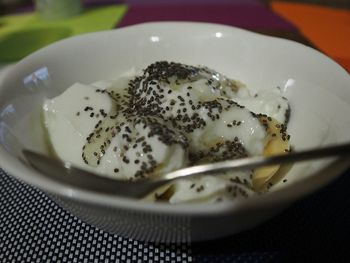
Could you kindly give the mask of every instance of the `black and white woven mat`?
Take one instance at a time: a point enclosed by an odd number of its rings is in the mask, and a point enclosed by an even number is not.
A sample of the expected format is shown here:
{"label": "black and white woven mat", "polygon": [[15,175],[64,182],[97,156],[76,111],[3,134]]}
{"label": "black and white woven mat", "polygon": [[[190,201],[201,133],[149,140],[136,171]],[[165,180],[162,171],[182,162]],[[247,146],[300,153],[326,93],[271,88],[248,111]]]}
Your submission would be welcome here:
{"label": "black and white woven mat", "polygon": [[43,193],[12,178],[0,170],[0,262],[101,262],[193,262],[188,245],[170,245],[146,243],[107,233],[83,222],[60,207]]}
{"label": "black and white woven mat", "polygon": [[252,230],[220,240],[193,244],[171,245],[147,243],[129,239],[102,231],[81,221],[61,208],[43,193],[14,179],[0,170],[0,262],[122,262],[248,262],[350,262],[348,245],[350,242],[350,171],[322,191],[316,193],[297,203],[280,215]]}

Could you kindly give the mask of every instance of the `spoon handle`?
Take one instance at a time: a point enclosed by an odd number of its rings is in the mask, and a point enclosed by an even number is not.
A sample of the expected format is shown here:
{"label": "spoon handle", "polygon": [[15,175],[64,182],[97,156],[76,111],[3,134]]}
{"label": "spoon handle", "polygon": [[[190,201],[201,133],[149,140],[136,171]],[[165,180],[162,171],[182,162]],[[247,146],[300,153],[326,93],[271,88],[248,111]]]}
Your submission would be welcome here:
{"label": "spoon handle", "polygon": [[267,157],[260,156],[244,158],[230,161],[226,161],[209,164],[194,166],[178,170],[167,174],[159,179],[133,182],[127,181],[117,180],[110,178],[101,176],[94,173],[73,166],[69,163],[38,153],[33,152],[29,150],[23,150],[24,155],[32,166],[43,174],[59,182],[87,190],[100,192],[100,193],[117,195],[127,197],[139,198],[144,196],[159,187],[175,179],[192,176],[200,174],[211,174],[215,175],[215,172],[219,172],[238,169],[250,169],[270,165],[299,162],[313,159],[340,156],[350,156],[350,143],[340,145],[325,147],[317,149],[295,152],[287,154]]}
{"label": "spoon handle", "polygon": [[208,164],[194,166],[174,171],[165,175],[162,179],[167,180],[172,180],[176,178],[192,176],[200,174],[204,174],[227,171],[227,170],[244,169],[251,169],[260,167],[264,166],[282,164],[300,162],[316,159],[339,156],[350,156],[350,143],[342,144],[331,146],[324,147],[316,149],[294,152],[287,154],[277,155],[265,157],[266,156],[258,156],[239,159]]}

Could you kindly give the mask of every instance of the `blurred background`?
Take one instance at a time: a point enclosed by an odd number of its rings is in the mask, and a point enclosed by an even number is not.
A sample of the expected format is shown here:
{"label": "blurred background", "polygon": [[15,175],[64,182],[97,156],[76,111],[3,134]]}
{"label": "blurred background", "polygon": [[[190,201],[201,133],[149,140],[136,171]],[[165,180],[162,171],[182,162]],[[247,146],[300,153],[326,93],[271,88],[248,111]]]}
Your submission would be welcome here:
{"label": "blurred background", "polygon": [[178,21],[194,21],[220,23],[235,26],[265,34],[291,39],[313,47],[317,49],[331,57],[350,72],[350,0],[225,0],[0,0],[0,64],[16,62],[36,50],[58,40],[75,35],[91,32],[116,28],[144,22],[169,20]]}

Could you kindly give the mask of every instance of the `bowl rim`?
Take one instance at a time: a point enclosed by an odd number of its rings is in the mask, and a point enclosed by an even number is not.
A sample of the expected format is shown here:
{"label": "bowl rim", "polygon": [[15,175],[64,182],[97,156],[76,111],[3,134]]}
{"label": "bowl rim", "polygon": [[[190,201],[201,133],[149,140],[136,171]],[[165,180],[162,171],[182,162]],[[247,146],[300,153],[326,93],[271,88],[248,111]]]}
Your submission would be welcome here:
{"label": "bowl rim", "polygon": [[[194,215],[198,216],[207,215],[218,215],[223,213],[254,208],[258,206],[263,207],[289,202],[305,195],[317,189],[320,185],[305,184],[304,181],[312,179],[317,173],[310,175],[309,177],[294,184],[261,196],[254,196],[243,202],[225,202],[213,204],[180,204],[176,205],[165,203],[156,203],[146,202],[134,199],[108,195],[80,189],[59,183],[47,178],[44,182],[40,181],[37,171],[32,168],[25,165],[19,166],[7,165],[18,159],[8,154],[1,144],[0,149],[0,167],[14,177],[46,192],[76,201],[99,206],[105,206],[123,208],[134,211],[153,212],[176,215]],[[317,56],[321,56],[336,67],[335,69],[347,74],[346,70],[344,69],[330,58],[318,51],[306,45],[286,39],[265,35],[234,27],[220,24],[196,22],[176,22],[169,21],[165,22],[153,22],[143,23],[111,30],[89,33],[71,37],[63,40],[58,41],[31,54],[14,65],[11,68],[4,77],[5,78],[13,72],[23,63],[27,62],[33,59],[44,50],[54,49],[63,43],[68,43],[71,41],[109,34],[118,34],[125,31],[132,30],[142,30],[145,28],[156,27],[161,28],[171,25],[175,26],[178,25],[195,27],[210,30],[224,30],[227,32],[237,33],[247,35],[253,35],[265,41],[277,41],[291,45],[299,46],[302,48],[307,48]],[[344,159],[338,159],[327,167],[335,165],[343,165],[345,170],[349,161]],[[349,82],[350,84],[350,75],[348,75]],[[340,176],[340,172],[338,175],[332,178]],[[328,180],[324,180],[324,185],[327,181]]]}

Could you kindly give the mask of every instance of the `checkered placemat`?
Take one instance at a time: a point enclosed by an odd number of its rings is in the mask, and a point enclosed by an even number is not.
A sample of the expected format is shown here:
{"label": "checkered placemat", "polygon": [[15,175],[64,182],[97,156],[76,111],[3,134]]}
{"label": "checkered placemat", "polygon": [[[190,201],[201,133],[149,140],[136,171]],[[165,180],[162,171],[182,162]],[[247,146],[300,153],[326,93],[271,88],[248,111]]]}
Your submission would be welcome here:
{"label": "checkered placemat", "polygon": [[142,242],[107,233],[81,221],[61,208],[46,195],[40,191],[9,176],[0,169],[0,262],[31,262],[146,262],[193,262],[189,245],[183,244],[173,244],[167,245]]}
{"label": "checkered placemat", "polygon": [[348,246],[350,242],[350,170],[326,188],[298,202],[283,213],[254,229],[222,239],[192,244],[158,244],[142,242],[107,233],[81,221],[60,207],[42,192],[18,181],[0,170],[0,262],[123,262],[206,262],[210,263],[229,262],[249,263],[260,262],[348,262]]}

